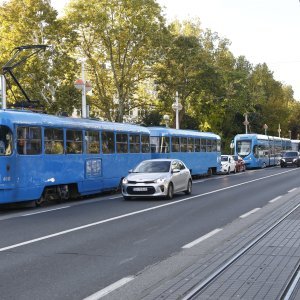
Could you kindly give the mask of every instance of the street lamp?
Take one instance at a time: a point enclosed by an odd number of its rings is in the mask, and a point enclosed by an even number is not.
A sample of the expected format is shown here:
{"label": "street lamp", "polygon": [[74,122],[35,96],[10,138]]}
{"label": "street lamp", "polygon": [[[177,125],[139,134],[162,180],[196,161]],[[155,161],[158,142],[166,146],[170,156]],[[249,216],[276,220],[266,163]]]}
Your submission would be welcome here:
{"label": "street lamp", "polygon": [[245,132],[247,135],[248,131],[248,127],[249,123],[248,118],[248,113],[245,113],[244,115],[245,119],[243,123],[245,126]]}
{"label": "street lamp", "polygon": [[280,137],[281,130],[280,125],[279,123],[278,132],[278,136]]}
{"label": "street lamp", "polygon": [[166,114],[166,115],[163,116],[163,119],[167,128],[169,127],[170,116]]}
{"label": "street lamp", "polygon": [[86,118],[87,116],[87,112],[86,97],[86,93],[92,89],[92,86],[90,82],[86,81],[85,80],[85,68],[84,63],[85,65],[85,59],[82,59],[80,60],[81,64],[82,78],[75,81],[75,87],[80,90],[82,90],[82,115],[81,113],[82,118]]}
{"label": "street lamp", "polygon": [[176,110],[176,129],[179,129],[179,111],[182,110],[183,107],[181,103],[179,103],[179,101],[178,92],[176,91],[175,103],[172,104],[172,107],[175,112]]}
{"label": "street lamp", "polygon": [[289,139],[291,139],[291,130],[288,130],[289,134]]}
{"label": "street lamp", "polygon": [[267,135],[267,131],[268,127],[267,124],[264,124],[263,127],[265,131],[265,135]]}

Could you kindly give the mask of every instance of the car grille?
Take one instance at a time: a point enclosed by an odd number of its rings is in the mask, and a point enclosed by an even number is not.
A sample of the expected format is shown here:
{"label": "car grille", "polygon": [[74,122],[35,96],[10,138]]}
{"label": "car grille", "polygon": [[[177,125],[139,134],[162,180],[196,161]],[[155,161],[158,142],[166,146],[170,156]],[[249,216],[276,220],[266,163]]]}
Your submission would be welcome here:
{"label": "car grille", "polygon": [[286,160],[285,158],[286,162],[293,162],[293,159],[295,158],[286,158]]}
{"label": "car grille", "polygon": [[128,184],[137,184],[141,183],[148,184],[154,183],[154,181],[128,181]]}
{"label": "car grille", "polygon": [[[127,187],[127,193],[133,195],[150,195],[155,193],[155,188],[150,186],[150,188],[148,185],[147,190],[148,191],[135,191],[134,188],[139,188],[139,186],[135,186],[137,187]],[[143,186],[141,186],[141,188],[146,188]]]}

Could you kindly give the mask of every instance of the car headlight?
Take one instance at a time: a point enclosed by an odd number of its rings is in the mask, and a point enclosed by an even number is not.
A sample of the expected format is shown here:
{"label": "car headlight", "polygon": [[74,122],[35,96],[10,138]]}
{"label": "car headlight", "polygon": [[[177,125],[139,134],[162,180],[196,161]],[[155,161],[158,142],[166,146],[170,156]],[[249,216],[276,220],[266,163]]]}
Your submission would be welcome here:
{"label": "car headlight", "polygon": [[123,184],[127,184],[128,183],[128,179],[126,177],[124,178],[123,178],[122,182]]}
{"label": "car headlight", "polygon": [[164,184],[167,180],[167,178],[159,178],[155,180],[154,181],[154,182],[160,184]]}
{"label": "car headlight", "polygon": [[285,159],[283,158],[282,157],[281,161],[285,162]]}
{"label": "car headlight", "polygon": [[294,163],[298,161],[297,160],[296,158],[294,159],[293,160]]}

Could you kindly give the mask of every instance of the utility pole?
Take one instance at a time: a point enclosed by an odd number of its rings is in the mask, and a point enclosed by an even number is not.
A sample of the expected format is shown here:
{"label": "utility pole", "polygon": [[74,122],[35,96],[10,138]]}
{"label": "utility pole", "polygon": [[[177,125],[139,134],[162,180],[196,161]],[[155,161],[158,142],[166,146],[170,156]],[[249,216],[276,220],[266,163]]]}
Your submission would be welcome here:
{"label": "utility pole", "polygon": [[1,95],[2,105],[2,109],[6,109],[7,108],[6,105],[6,83],[5,76],[3,75],[1,75]]}
{"label": "utility pole", "polygon": [[176,113],[176,129],[179,129],[179,111],[183,108],[181,103],[179,103],[179,101],[178,92],[176,91],[175,101],[176,102],[172,104],[173,111],[174,109]]}
{"label": "utility pole", "polygon": [[245,132],[247,135],[248,131],[248,127],[249,123],[248,119],[248,115],[247,111],[244,115],[245,119],[243,123],[245,126]]}

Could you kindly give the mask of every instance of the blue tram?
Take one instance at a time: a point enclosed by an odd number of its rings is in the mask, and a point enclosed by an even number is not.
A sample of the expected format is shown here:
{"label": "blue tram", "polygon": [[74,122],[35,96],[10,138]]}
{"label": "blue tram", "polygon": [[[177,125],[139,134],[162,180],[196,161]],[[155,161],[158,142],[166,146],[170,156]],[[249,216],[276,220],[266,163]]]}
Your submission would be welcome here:
{"label": "blue tram", "polygon": [[292,143],[290,139],[271,136],[264,135],[260,134],[237,134],[234,139],[235,155],[241,156],[244,160],[247,168],[264,168],[264,167],[277,165],[279,164],[280,156],[281,152],[285,150],[292,150]]}
{"label": "blue tram", "polygon": [[107,122],[93,120],[53,116],[25,111],[0,110],[0,203],[20,202],[34,200],[39,205],[42,201],[50,199],[64,199],[101,192],[117,188],[122,178],[126,176],[129,170],[143,160],[151,158],[150,147],[150,133],[148,129],[141,126]]}
{"label": "blue tram", "polygon": [[220,136],[213,133],[195,131],[193,130],[185,130],[157,127],[147,127],[150,131],[150,136],[151,152],[152,158],[177,158],[183,161],[191,171],[192,176],[199,175],[215,174],[220,171],[221,163],[221,141]]}

